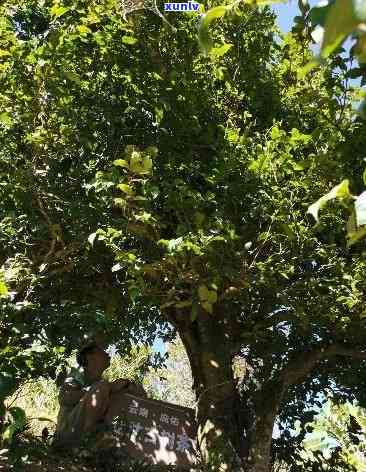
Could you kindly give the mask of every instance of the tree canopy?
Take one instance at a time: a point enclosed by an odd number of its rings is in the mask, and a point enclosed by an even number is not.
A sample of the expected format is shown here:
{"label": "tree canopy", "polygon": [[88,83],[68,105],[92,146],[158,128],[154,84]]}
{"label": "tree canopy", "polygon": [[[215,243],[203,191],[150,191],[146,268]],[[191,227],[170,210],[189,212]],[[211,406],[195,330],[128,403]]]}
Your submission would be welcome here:
{"label": "tree canopy", "polygon": [[[271,452],[291,462],[314,414],[311,408],[328,389],[338,397],[365,400],[364,350],[365,280],[365,241],[346,247],[343,202],[336,202],[324,209],[316,227],[307,207],[348,176],[355,195],[363,191],[365,125],[352,111],[353,88],[347,83],[348,62],[338,71],[339,55],[329,58],[326,66],[302,78],[296,72],[311,60],[308,38],[297,32],[280,37],[270,8],[237,7],[229,22],[215,23],[209,31],[215,48],[206,55],[201,54],[197,36],[198,13],[168,17],[176,32],[150,13],[135,13],[125,22],[115,1],[70,0],[62,2],[24,0],[18,3],[9,0],[0,6],[0,123],[1,265],[1,394],[7,394],[21,379],[47,370],[50,376],[87,331],[103,330],[122,352],[141,339],[152,341],[156,333],[179,332],[189,357],[197,398],[200,445],[208,461],[228,462],[227,450],[221,453],[217,430],[232,441],[233,451],[245,461],[249,470],[268,471]],[[239,353],[251,366],[240,388],[234,383],[230,361]],[[275,418],[286,427],[278,440],[271,441]],[[298,419],[304,428],[296,439],[289,433]],[[240,424],[233,425],[234,417],[240,417]],[[223,42],[232,46],[219,50]]]}

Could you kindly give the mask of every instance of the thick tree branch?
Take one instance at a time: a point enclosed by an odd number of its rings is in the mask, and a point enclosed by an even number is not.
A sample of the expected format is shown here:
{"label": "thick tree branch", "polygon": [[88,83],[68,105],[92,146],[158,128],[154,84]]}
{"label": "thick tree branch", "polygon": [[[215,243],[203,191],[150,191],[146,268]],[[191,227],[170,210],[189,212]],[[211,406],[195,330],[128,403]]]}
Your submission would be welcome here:
{"label": "thick tree branch", "polygon": [[332,344],[322,345],[308,352],[304,352],[296,355],[283,370],[280,376],[283,384],[285,388],[298,382],[305,378],[311,371],[315,367],[318,362],[336,356],[352,357],[353,359],[366,360],[366,352],[346,345],[334,343],[336,344]]}

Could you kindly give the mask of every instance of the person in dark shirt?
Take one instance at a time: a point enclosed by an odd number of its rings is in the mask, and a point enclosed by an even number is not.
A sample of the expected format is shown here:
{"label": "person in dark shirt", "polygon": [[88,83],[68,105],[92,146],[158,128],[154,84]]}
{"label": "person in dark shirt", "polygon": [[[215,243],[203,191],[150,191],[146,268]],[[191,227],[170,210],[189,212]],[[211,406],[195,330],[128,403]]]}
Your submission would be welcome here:
{"label": "person in dark shirt", "polygon": [[78,445],[86,433],[94,433],[100,425],[107,424],[113,422],[114,411],[113,404],[118,401],[118,396],[124,393],[128,393],[145,398],[146,394],[143,387],[126,379],[119,379],[111,383],[102,379],[102,374],[110,366],[110,357],[101,346],[94,342],[90,342],[81,349],[77,356],[77,362],[82,369],[72,369],[70,376],[66,378],[59,390],[59,400],[60,408],[58,416],[55,437],[58,446]]}

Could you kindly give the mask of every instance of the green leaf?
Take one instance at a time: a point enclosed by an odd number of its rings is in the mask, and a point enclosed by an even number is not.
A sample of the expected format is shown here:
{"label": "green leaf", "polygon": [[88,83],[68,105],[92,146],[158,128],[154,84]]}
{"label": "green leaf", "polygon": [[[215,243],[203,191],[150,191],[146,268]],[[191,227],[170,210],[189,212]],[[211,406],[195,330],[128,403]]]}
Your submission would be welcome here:
{"label": "green leaf", "polygon": [[148,223],[152,218],[152,214],[144,211],[139,214],[135,215],[135,219],[144,223]]}
{"label": "green leaf", "polygon": [[291,240],[293,241],[296,240],[296,235],[289,225],[284,223],[280,223],[280,226],[285,235]]}
{"label": "green leaf", "polygon": [[22,408],[18,407],[11,407],[9,410],[9,411],[13,418],[15,425],[16,423],[17,428],[22,429],[24,426],[26,422],[26,416],[25,412]]}
{"label": "green leaf", "polygon": [[53,18],[58,18],[60,17],[69,11],[72,8],[68,7],[54,5],[50,10],[50,13]]}
{"label": "green leaf", "polygon": [[213,43],[209,33],[209,28],[211,23],[216,19],[223,17],[228,10],[229,6],[217,6],[207,11],[202,17],[200,21],[199,27],[198,38],[201,49],[206,55],[210,52],[213,46]]}
{"label": "green leaf", "polygon": [[354,68],[348,71],[346,75],[348,78],[357,79],[355,78],[362,77],[364,74],[364,70],[358,67],[356,68]]}
{"label": "green leaf", "polygon": [[123,159],[118,159],[114,161],[113,160],[113,164],[116,166],[125,168],[129,169],[129,165],[127,161]]}
{"label": "green leaf", "polygon": [[[213,47],[213,43],[209,33],[209,28],[212,22],[217,19],[222,17],[229,11],[235,8],[240,2],[237,0],[228,5],[220,5],[212,8],[207,11],[201,18],[199,26],[198,37],[200,47],[202,51],[205,55],[209,54]],[[274,3],[283,3],[287,0],[243,0],[243,3],[254,7],[268,5]],[[226,51],[222,54],[224,54],[228,51]]]}
{"label": "green leaf", "polygon": [[8,294],[8,290],[6,285],[4,281],[2,280],[0,280],[0,294],[1,298],[3,296],[7,296]]}
{"label": "green leaf", "polygon": [[80,84],[81,82],[80,78],[78,74],[72,71],[65,70],[63,72],[66,78],[75,83]]}
{"label": "green leaf", "polygon": [[154,158],[157,156],[158,152],[158,148],[155,146],[150,146],[145,149],[145,153]]}
{"label": "green leaf", "polygon": [[155,107],[155,115],[156,121],[159,125],[160,124],[164,116],[164,109],[159,107]]}
{"label": "green leaf", "polygon": [[229,43],[225,43],[218,47],[216,47],[211,49],[210,54],[215,57],[217,58],[221,57],[227,53],[233,46],[233,44]]}
{"label": "green leaf", "polygon": [[304,170],[304,166],[302,164],[295,162],[291,162],[291,164],[294,170],[297,171],[302,171]]}
{"label": "green leaf", "polygon": [[347,234],[348,239],[347,243],[347,247],[349,247],[353,245],[362,239],[366,238],[366,227],[363,227],[359,229],[352,233]]}
{"label": "green leaf", "polygon": [[134,45],[138,40],[138,39],[132,36],[126,36],[126,35],[122,37],[122,43],[129,45]]}
{"label": "green leaf", "polygon": [[82,24],[78,26],[77,27],[77,31],[81,34],[85,34],[93,32],[91,30],[91,29],[86,26],[87,25]]}
{"label": "green leaf", "polygon": [[200,285],[198,289],[198,295],[200,300],[203,301],[207,301],[209,297],[209,289],[204,285]]}
{"label": "green leaf", "polygon": [[365,186],[366,184],[366,168],[363,173],[363,179]]}
{"label": "green leaf", "polygon": [[270,136],[272,140],[277,140],[284,136],[285,133],[281,130],[275,125],[271,128]]}
{"label": "green leaf", "polygon": [[6,372],[1,372],[0,375],[0,399],[1,401],[11,394],[12,394],[16,387],[16,381],[13,376]]}
{"label": "green leaf", "polygon": [[207,301],[212,304],[213,304],[217,302],[217,292],[213,290],[209,290],[208,297],[207,296]]}
{"label": "green leaf", "polygon": [[8,289],[4,279],[4,273],[2,272],[0,272],[0,297],[7,296],[8,294]]}
{"label": "green leaf", "polygon": [[11,424],[7,426],[2,434],[2,441],[5,443],[10,443],[12,439],[12,438],[16,432],[16,428],[14,424]]}
{"label": "green leaf", "polygon": [[237,129],[228,129],[226,133],[227,140],[232,143],[236,143],[239,141],[240,137],[239,133]]}
{"label": "green leaf", "polygon": [[352,0],[337,0],[332,6],[326,18],[324,36],[321,51],[321,56],[325,58],[329,56],[336,49],[341,45],[348,35],[354,31],[357,28],[359,21],[355,13]]}
{"label": "green leaf", "polygon": [[216,290],[209,290],[206,285],[200,285],[198,289],[198,295],[200,300],[202,304],[207,303],[212,306],[213,304],[217,302],[217,294]]}
{"label": "green leaf", "polygon": [[201,20],[201,26],[203,27],[207,27],[211,24],[213,20],[223,17],[228,10],[229,6],[225,6],[221,5],[210,9],[204,14]]}
{"label": "green leaf", "polygon": [[137,152],[133,152],[130,161],[130,169],[133,173],[138,174],[149,174],[152,168],[152,159],[148,156],[142,156],[142,154]]}
{"label": "green leaf", "polygon": [[202,302],[201,304],[204,309],[211,314],[213,314],[213,307],[211,303],[207,302]]}
{"label": "green leaf", "polygon": [[302,133],[296,128],[293,128],[291,131],[290,144],[295,145],[293,144],[301,143],[306,145],[307,144],[312,140],[311,135]]}
{"label": "green leaf", "polygon": [[150,172],[152,168],[152,161],[150,157],[146,156],[145,155],[142,161],[142,169],[143,173],[150,173]]}
{"label": "green leaf", "polygon": [[330,192],[323,196],[316,202],[308,208],[308,213],[312,214],[317,222],[319,221],[318,215],[319,211],[328,201],[336,198],[341,199],[351,197],[349,189],[349,180],[347,179],[342,181],[339,185],[335,186]]}
{"label": "green leaf", "polygon": [[311,9],[309,13],[309,18],[311,22],[313,27],[318,26],[316,25],[324,26],[326,21],[327,16],[329,13],[334,2],[334,0],[327,5],[319,7],[320,6],[316,6]]}
{"label": "green leaf", "polygon": [[26,416],[25,411],[21,408],[17,407],[13,407],[8,410],[12,418],[11,424],[7,426],[2,435],[2,440],[8,443],[13,439],[14,434],[23,430],[26,423]]}
{"label": "green leaf", "polygon": [[11,126],[13,122],[12,118],[9,113],[5,112],[2,112],[0,115],[0,123],[1,123],[7,127],[9,127]]}
{"label": "green leaf", "polygon": [[130,186],[131,185],[125,184],[118,184],[117,187],[119,189],[125,193],[129,195],[134,195],[134,191],[133,190]]}
{"label": "green leaf", "polygon": [[115,205],[121,208],[125,208],[127,204],[126,200],[122,198],[115,198],[114,201]]}
{"label": "green leaf", "polygon": [[310,61],[302,67],[297,71],[297,76],[299,80],[301,80],[305,78],[307,74],[311,72],[314,68],[320,65],[320,63],[319,59],[315,58],[314,59]]}

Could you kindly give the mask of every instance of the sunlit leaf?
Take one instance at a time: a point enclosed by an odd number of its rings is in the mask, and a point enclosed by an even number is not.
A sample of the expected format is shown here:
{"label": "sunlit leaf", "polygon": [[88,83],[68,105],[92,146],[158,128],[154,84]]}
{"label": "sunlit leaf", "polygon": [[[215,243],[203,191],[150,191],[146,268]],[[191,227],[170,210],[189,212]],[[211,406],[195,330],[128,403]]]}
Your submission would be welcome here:
{"label": "sunlit leaf", "polygon": [[326,18],[324,36],[321,51],[322,57],[327,57],[344,42],[347,36],[355,30],[359,22],[353,7],[352,0],[337,0],[332,6]]}
{"label": "sunlit leaf", "polygon": [[50,13],[53,18],[58,18],[60,17],[69,11],[72,8],[68,7],[54,5],[50,10]]}
{"label": "sunlit leaf", "polygon": [[127,204],[126,200],[122,198],[115,198],[114,201],[115,205],[121,208],[125,208]]}
{"label": "sunlit leaf", "polygon": [[118,264],[113,265],[111,269],[112,272],[116,272],[122,269],[123,268],[120,263],[116,263]]}
{"label": "sunlit leaf", "polygon": [[12,125],[12,119],[9,113],[5,112],[2,112],[0,115],[0,123],[1,123],[7,127]]}
{"label": "sunlit leaf", "polygon": [[126,35],[122,37],[122,43],[129,45],[134,45],[138,40],[138,39],[132,36],[126,36]]}
{"label": "sunlit leaf", "polygon": [[337,198],[339,199],[351,197],[349,189],[349,180],[347,179],[342,181],[339,185],[335,186],[330,192],[323,196],[316,202],[309,207],[308,213],[312,214],[317,222],[319,221],[318,214],[320,209],[323,208],[326,203],[331,200]]}
{"label": "sunlit leaf", "polygon": [[233,44],[229,43],[225,43],[218,47],[216,47],[211,49],[210,54],[215,57],[221,57],[227,53],[233,46]]}
{"label": "sunlit leaf", "polygon": [[130,169],[133,173],[138,174],[149,174],[152,168],[152,162],[151,158],[147,156],[143,156],[142,154],[137,152],[133,152],[130,161]]}
{"label": "sunlit leaf", "polygon": [[150,173],[150,172],[152,168],[152,161],[150,157],[144,156],[143,160],[142,161],[142,169],[144,173]]}
{"label": "sunlit leaf", "polygon": [[77,31],[81,34],[86,34],[91,32],[91,29],[86,26],[87,25],[82,24],[77,26]]}
{"label": "sunlit leaf", "polygon": [[200,46],[202,50],[207,55],[211,50],[213,46],[213,43],[209,33],[209,28],[212,22],[216,19],[223,17],[230,7],[227,6],[217,6],[207,11],[202,17],[200,21],[199,28],[199,32],[198,37]]}
{"label": "sunlit leaf", "polygon": [[129,169],[129,165],[127,161],[123,159],[118,159],[114,161],[113,160],[113,164],[116,166],[117,166]]}
{"label": "sunlit leaf", "polygon": [[130,185],[126,184],[118,184],[117,187],[119,189],[123,192],[129,195],[133,195],[134,193],[134,192]]}
{"label": "sunlit leaf", "polygon": [[0,273],[0,297],[3,296],[7,296],[8,294],[8,289],[4,279],[4,274],[1,270]]}

